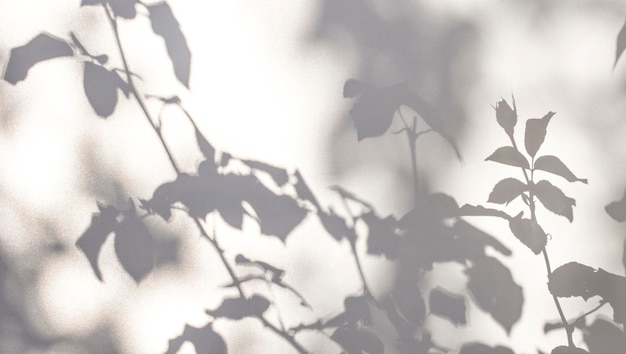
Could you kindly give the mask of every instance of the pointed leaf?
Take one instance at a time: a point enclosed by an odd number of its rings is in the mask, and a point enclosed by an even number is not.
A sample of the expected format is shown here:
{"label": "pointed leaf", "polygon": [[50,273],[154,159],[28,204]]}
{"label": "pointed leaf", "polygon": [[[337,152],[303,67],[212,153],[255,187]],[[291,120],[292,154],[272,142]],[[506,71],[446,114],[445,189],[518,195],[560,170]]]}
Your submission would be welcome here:
{"label": "pointed leaf", "polygon": [[196,128],[195,129],[196,141],[201,152],[206,159],[206,160],[210,162],[214,162],[215,160],[215,156],[216,152],[215,148],[211,145],[200,131]]}
{"label": "pointed leaf", "polygon": [[185,342],[190,342],[195,346],[196,353],[209,354],[227,354],[227,345],[223,338],[213,330],[211,322],[208,325],[202,328],[198,328],[186,325],[181,335],[169,341],[168,347],[165,354],[176,354]]}
{"label": "pointed leaf", "polygon": [[551,352],[551,354],[589,354],[586,350],[579,348],[573,348],[565,346],[561,346],[554,348]]}
{"label": "pointed leaf", "polygon": [[547,237],[540,225],[538,225],[536,221],[522,217],[521,212],[519,215],[509,220],[509,226],[513,234],[534,253],[539,254],[544,248],[547,242]]}
{"label": "pointed leaf", "polygon": [[11,49],[10,56],[4,75],[4,80],[14,85],[18,82],[26,78],[29,70],[37,63],[48,60],[61,57],[72,56],[73,52],[69,44],[62,40],[45,33],[41,33],[25,45]]}
{"label": "pointed leaf", "polygon": [[114,112],[118,99],[118,95],[117,91],[119,83],[115,74],[103,67],[86,61],[84,71],[84,80],[83,84],[85,93],[90,104],[98,116],[105,118],[109,116]]}
{"label": "pointed leaf", "polygon": [[503,164],[530,169],[529,161],[517,150],[514,147],[508,146],[498,148],[495,152],[485,159],[487,161],[492,161]]}
{"label": "pointed leaf", "polygon": [[613,309],[614,313],[614,321],[622,324],[626,323],[626,277],[607,272],[600,268],[596,270],[588,266],[574,262],[570,262],[554,270],[550,276],[548,286],[552,294],[559,297],[564,297],[579,296],[586,300],[594,296],[599,296],[609,303]]}
{"label": "pointed leaf", "polygon": [[216,318],[222,317],[234,320],[240,320],[246,317],[255,317],[262,316],[265,311],[269,308],[270,302],[262,296],[256,294],[248,299],[239,297],[237,298],[225,298],[220,306],[215,310],[206,310],[206,313]]}
{"label": "pointed leaf", "polygon": [[119,261],[128,274],[138,283],[142,281],[154,268],[154,240],[148,229],[141,220],[136,218],[128,218],[122,221],[118,226],[115,233],[114,248]]}
{"label": "pointed leaf", "polygon": [[429,302],[430,312],[435,315],[440,316],[449,320],[455,325],[466,325],[466,308],[464,296],[450,293],[439,287],[436,288],[431,290],[429,297]]}
{"label": "pointed leaf", "polygon": [[626,48],[626,23],[625,23],[620,30],[617,37],[616,44],[616,52],[614,65],[614,69],[619,59],[623,52]]}
{"label": "pointed leaf", "polygon": [[554,213],[566,217],[571,223],[573,220],[573,207],[576,203],[574,199],[566,196],[561,190],[545,180],[540,180],[533,188],[534,192],[537,197],[546,208],[547,209]]}
{"label": "pointed leaf", "polygon": [[99,256],[101,249],[107,238],[115,229],[117,225],[116,218],[120,212],[112,206],[108,206],[100,208],[100,213],[94,214],[90,225],[77,241],[76,246],[85,254],[97,278],[103,282],[103,278],[98,263]]}
{"label": "pointed leaf", "polygon": [[502,211],[481,206],[477,206],[466,204],[461,207],[459,212],[460,216],[486,216],[499,217],[507,220],[511,219],[511,216]]}
{"label": "pointed leaf", "polygon": [[191,53],[187,44],[185,37],[180,28],[180,26],[173,13],[169,5],[165,2],[161,2],[153,5],[147,6],[152,26],[154,33],[160,36],[164,39],[167,51],[174,68],[174,72],[178,80],[187,87],[189,87],[191,57]]}
{"label": "pointed leaf", "polygon": [[469,278],[468,285],[468,289],[472,295],[478,307],[490,314],[498,324],[500,324],[509,334],[513,325],[520,319],[524,300],[523,291],[522,287],[516,284],[512,277],[511,272],[501,263],[497,259],[489,257],[485,257],[476,260],[466,272]]}
{"label": "pointed leaf", "polygon": [[560,176],[564,178],[570,182],[576,182],[578,181],[586,184],[588,183],[588,179],[581,179],[575,176],[569,169],[560,159],[555,156],[549,155],[545,155],[547,156],[542,156],[537,159],[534,164],[534,170],[541,170]]}
{"label": "pointed leaf", "polygon": [[297,181],[295,185],[295,189],[298,196],[301,200],[306,200],[310,202],[320,211],[321,207],[313,193],[304,180],[304,179],[299,170],[296,170],[295,175]]}
{"label": "pointed leaf", "polygon": [[491,347],[482,343],[468,343],[463,345],[459,353],[460,354],[515,354],[511,349],[501,346]]}
{"label": "pointed leaf", "polygon": [[619,222],[622,222],[626,221],[626,191],[621,200],[613,202],[609,204],[605,207],[606,212],[608,213],[610,217]]}
{"label": "pointed leaf", "polygon": [[384,354],[384,346],[381,340],[377,337],[375,333],[363,327],[358,328],[346,327],[340,327],[332,334],[331,339],[340,344],[347,354],[361,354],[365,353],[372,354]]}
{"label": "pointed leaf", "polygon": [[528,189],[526,184],[514,178],[506,178],[506,179],[499,181],[494,187],[488,198],[488,202],[502,204],[507,204],[512,201],[519,196]]}
{"label": "pointed leaf", "polygon": [[504,245],[497,239],[481,230],[468,223],[462,219],[458,219],[455,223],[453,229],[456,235],[458,236],[457,241],[462,244],[462,249],[466,250],[467,258],[471,260],[485,255],[485,248],[489,246],[498,252],[509,257],[512,253],[511,250]]}
{"label": "pointed leaf", "polygon": [[[512,109],[506,101],[503,99],[497,103],[495,108],[496,112],[496,116],[498,124],[504,129],[508,136],[513,137],[514,132],[514,128],[517,122],[517,114],[516,109]],[[514,106],[515,108],[515,102],[513,99]]]}
{"label": "pointed leaf", "polygon": [[317,214],[322,224],[326,230],[335,240],[340,241],[344,238],[348,238],[349,240],[353,240],[357,237],[352,230],[347,225],[346,221],[332,210],[330,212],[320,211]]}
{"label": "pointed leaf", "polygon": [[289,180],[289,176],[286,170],[266,163],[252,160],[240,160],[247,165],[252,169],[264,172],[268,174],[274,181],[278,186],[282,186],[286,184]]}
{"label": "pointed leaf", "polygon": [[526,124],[525,139],[525,146],[526,150],[531,157],[535,156],[538,150],[544,142],[548,123],[552,117],[556,113],[550,112],[540,119],[531,119],[527,120]]}

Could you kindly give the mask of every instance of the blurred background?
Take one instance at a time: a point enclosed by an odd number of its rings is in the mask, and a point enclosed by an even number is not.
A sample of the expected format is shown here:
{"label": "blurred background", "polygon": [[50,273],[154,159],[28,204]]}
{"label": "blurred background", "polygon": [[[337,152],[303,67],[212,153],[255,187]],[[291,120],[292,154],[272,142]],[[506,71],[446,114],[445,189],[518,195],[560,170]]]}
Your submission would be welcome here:
{"label": "blurred background", "polygon": [[[418,177],[427,190],[453,195],[459,204],[484,204],[494,184],[512,173],[508,168],[483,160],[508,141],[496,122],[493,107],[498,100],[514,96],[521,122],[555,111],[542,152],[558,155],[578,177],[588,178],[590,183],[559,184],[577,202],[572,224],[547,212],[537,215],[551,238],[548,243],[553,268],[573,260],[624,276],[622,259],[624,230],[603,211],[606,204],[622,197],[625,183],[626,135],[626,62],[615,62],[617,35],[626,18],[626,4],[618,1],[590,0],[497,1],[493,0],[325,0],[261,1],[241,0],[196,2],[172,0],[170,4],[192,53],[189,91],[174,78],[162,39],[153,34],[144,8],[134,20],[120,20],[120,36],[139,89],[144,94],[178,95],[205,135],[218,150],[300,171],[324,205],[341,205],[329,186],[340,185],[375,205],[379,214],[400,217],[412,208],[411,166],[405,136],[391,134],[358,142],[349,111],[353,103],[342,96],[344,81],[353,77],[381,87],[405,82],[447,117],[464,157],[462,163],[441,137],[429,133],[417,142]],[[83,254],[73,245],[89,224],[98,202],[122,207],[129,197],[149,198],[157,186],[176,177],[136,102],[120,95],[116,112],[105,120],[96,116],[84,96],[81,61],[63,58],[36,65],[18,85],[0,81],[0,353],[161,353],[187,323],[200,328],[210,320],[203,310],[217,307],[229,291],[219,288],[229,280],[215,252],[184,219],[148,224],[158,241],[157,268],[138,286],[122,269],[108,240],[99,259],[105,282],[98,281]],[[286,269],[286,280],[310,302],[314,311],[300,310],[289,297],[277,299],[290,326],[342,311],[344,297],[358,293],[361,285],[347,243],[337,243],[316,223],[306,220],[285,243],[259,235],[252,225],[239,232],[222,225],[217,230],[224,249],[232,257],[239,252]],[[436,342],[456,353],[462,343],[474,340],[514,348],[516,353],[546,352],[565,339],[562,332],[543,333],[543,323],[559,319],[546,286],[545,264],[512,236],[505,222],[477,218],[472,224],[493,235],[514,252],[502,259],[524,290],[524,313],[509,335],[468,300],[468,327],[458,327],[430,315],[426,323]],[[100,7],[80,7],[80,0],[0,0],[0,67],[5,68],[12,48],[21,46],[43,31],[66,40],[73,31],[92,54],[108,54],[111,66],[122,68],[108,20]],[[291,353],[293,348],[266,332],[257,320],[217,321],[213,328],[225,338],[232,353]],[[147,108],[161,117],[164,135],[184,171],[193,171],[201,160],[189,124],[180,111],[153,104]],[[366,256],[361,242],[365,273],[375,297],[392,289],[396,265],[379,257]],[[425,275],[424,287],[440,285],[462,294],[467,281],[458,266],[442,265]],[[314,353],[339,353],[341,349],[322,335],[304,332],[297,338]],[[593,304],[570,298],[562,302],[569,319],[584,313]],[[393,336],[382,335],[388,353],[394,353]],[[191,345],[183,345],[181,352],[193,353]],[[611,317],[607,307],[598,315]]]}

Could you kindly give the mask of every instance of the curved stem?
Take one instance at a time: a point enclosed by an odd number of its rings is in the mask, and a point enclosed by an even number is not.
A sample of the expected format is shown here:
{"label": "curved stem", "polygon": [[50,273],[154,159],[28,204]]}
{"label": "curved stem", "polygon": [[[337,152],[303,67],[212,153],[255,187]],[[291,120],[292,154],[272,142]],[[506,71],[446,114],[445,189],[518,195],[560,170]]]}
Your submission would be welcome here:
{"label": "curved stem", "polygon": [[[132,94],[135,98],[147,120],[159,139],[172,167],[178,176],[181,172],[161,133],[160,127],[155,124],[143,101],[142,97],[138,93],[133,81],[121,42],[116,19],[110,12],[106,5],[107,4],[103,4],[105,12],[114,32],[116,43],[124,68],[129,86]],[[197,217],[192,217],[193,220],[201,234],[209,241],[217,252],[223,264],[242,298],[246,298],[245,294],[241,286],[241,282],[230,265],[224,254],[223,250],[219,245],[215,237],[210,237],[201,222]],[[292,347],[302,354],[307,354],[308,352],[302,345],[297,342],[293,336],[278,328],[270,322],[262,315],[255,316],[261,321],[263,325],[290,343]]]}

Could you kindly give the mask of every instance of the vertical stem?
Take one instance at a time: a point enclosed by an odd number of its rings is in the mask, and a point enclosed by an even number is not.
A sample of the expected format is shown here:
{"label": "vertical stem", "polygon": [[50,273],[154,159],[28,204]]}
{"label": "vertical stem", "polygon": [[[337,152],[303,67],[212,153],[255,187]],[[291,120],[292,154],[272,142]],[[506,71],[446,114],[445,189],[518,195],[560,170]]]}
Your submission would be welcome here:
{"label": "vertical stem", "polygon": [[[133,81],[121,42],[117,25],[116,18],[110,12],[106,4],[103,4],[105,12],[114,32],[116,42],[130,89],[132,94],[138,103],[144,115],[158,137],[173,169],[179,175],[180,171],[171,152],[167,146],[161,132],[160,127],[155,124],[143,101],[142,97],[138,93]],[[223,264],[242,298],[246,298],[245,294],[241,286],[241,282],[230,265],[224,254],[223,250],[219,245],[215,236],[213,238],[209,236],[201,222],[197,217],[192,217],[193,220],[201,234],[208,239],[218,254]],[[297,342],[293,336],[278,328],[261,315],[255,316],[261,321],[263,325],[287,341],[299,354],[307,354],[308,352],[302,345]]]}

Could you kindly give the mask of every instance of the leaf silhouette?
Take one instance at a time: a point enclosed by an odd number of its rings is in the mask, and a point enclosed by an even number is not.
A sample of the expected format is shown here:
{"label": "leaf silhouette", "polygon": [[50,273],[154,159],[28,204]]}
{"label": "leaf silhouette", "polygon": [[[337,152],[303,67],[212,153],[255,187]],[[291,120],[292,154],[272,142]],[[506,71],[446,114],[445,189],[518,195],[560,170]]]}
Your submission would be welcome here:
{"label": "leaf silhouette", "polygon": [[610,217],[619,222],[622,222],[626,221],[626,191],[621,200],[613,202],[609,204],[605,207],[606,212],[608,213]]}
{"label": "leaf silhouette", "polygon": [[249,259],[242,254],[238,254],[235,258],[235,263],[239,265],[255,266],[271,274],[273,282],[280,282],[285,272],[284,270],[275,267],[263,261],[254,261]]}
{"label": "leaf silhouette", "polygon": [[526,124],[525,139],[525,146],[526,150],[531,157],[535,156],[538,150],[544,142],[546,133],[547,126],[550,120],[555,113],[554,112],[550,112],[540,119],[531,119],[527,120]]}
{"label": "leaf silhouette", "polygon": [[110,5],[112,10],[115,15],[127,19],[131,19],[135,17],[137,13],[135,6],[138,2],[135,0],[106,0]]}
{"label": "leaf silhouette", "polygon": [[561,190],[545,180],[542,180],[534,185],[533,190],[536,196],[547,209],[556,214],[566,217],[571,223],[573,220],[573,207],[576,203],[574,199],[566,196]]}
{"label": "leaf silhouette", "polygon": [[[302,305],[311,309],[311,306],[306,300],[298,291],[288,284],[284,283],[281,276],[273,276],[270,280],[272,283],[289,292],[293,295],[298,298],[301,304]],[[268,279],[263,275],[247,275],[238,279],[239,281],[238,283],[232,282],[222,286],[225,288],[236,288],[237,285],[249,282],[256,281],[267,283]]]}
{"label": "leaf silhouette", "polygon": [[301,200],[305,200],[310,202],[319,210],[322,208],[313,193],[304,180],[304,179],[299,170],[296,170],[295,175],[297,180],[295,185],[295,189],[298,196]]}
{"label": "leaf silhouette", "polygon": [[554,348],[551,352],[551,354],[589,354],[586,350],[579,348],[573,348],[565,346],[561,346]]}
{"label": "leaf silhouette", "polygon": [[208,325],[202,328],[197,328],[192,326],[186,325],[181,335],[169,341],[168,347],[165,354],[176,354],[185,342],[191,342],[195,348],[197,354],[227,354],[228,350],[225,342],[221,336],[213,330],[211,322]]}
{"label": "leaf silhouette", "polygon": [[180,28],[180,26],[173,13],[169,5],[165,2],[161,2],[153,5],[147,6],[148,11],[154,33],[160,36],[164,39],[167,51],[173,66],[175,75],[178,80],[187,87],[189,87],[190,70],[191,60],[191,53],[186,41],[185,37]]}
{"label": "leaf silhouette", "polygon": [[459,353],[460,354],[515,354],[511,349],[501,346],[491,347],[481,343],[468,343],[463,345]]}
{"label": "leaf silhouette", "polygon": [[356,80],[348,80],[344,86],[344,97],[354,97],[355,101],[350,113],[353,119],[357,133],[357,137],[359,141],[369,137],[375,137],[383,135],[391,125],[394,114],[400,107],[407,97],[408,86],[405,82],[394,86],[380,88],[362,83]]}
{"label": "leaf silhouette", "polygon": [[539,254],[544,248],[547,242],[547,237],[541,226],[536,221],[522,217],[522,212],[519,215],[509,220],[509,227],[514,235],[535,254]]}
{"label": "leaf silhouette", "polygon": [[626,338],[621,330],[612,323],[606,320],[600,318],[595,320],[593,324],[585,328],[583,335],[584,335],[584,340],[588,347],[590,352],[594,354],[622,354],[626,345]]}
{"label": "leaf silhouette", "polygon": [[459,212],[460,216],[486,216],[499,217],[507,220],[511,219],[511,216],[502,211],[481,206],[477,206],[466,204],[460,208]]}
{"label": "leaf silhouette", "polygon": [[25,45],[11,49],[10,56],[4,75],[4,80],[14,85],[18,82],[24,80],[27,76],[28,72],[35,64],[52,59],[62,57],[72,56],[73,52],[69,44],[65,41],[45,33],[41,33],[35,37]]}
{"label": "leaf silhouette", "polygon": [[517,167],[521,167],[527,169],[531,169],[528,161],[518,150],[513,147],[507,146],[498,148],[495,152],[485,159],[485,161],[493,161],[499,163]]}
{"label": "leaf silhouette", "polygon": [[528,189],[526,184],[514,178],[507,178],[498,182],[494,187],[488,198],[488,202],[502,204],[507,204],[512,201],[519,196]]}
{"label": "leaf silhouette", "polygon": [[340,327],[331,335],[331,339],[340,344],[347,354],[361,354],[365,353],[370,354],[384,354],[384,346],[381,340],[377,337],[375,333],[363,327],[358,328],[348,327]]}
{"label": "leaf silhouette", "polygon": [[474,261],[472,265],[465,271],[469,278],[468,285],[468,289],[472,295],[478,307],[490,314],[496,322],[502,326],[509,334],[512,326],[520,319],[524,300],[523,291],[522,287],[516,284],[513,279],[510,271],[501,263],[497,259],[489,257],[484,257]]}
{"label": "leaf silhouette", "polygon": [[594,296],[600,296],[611,305],[614,311],[614,321],[623,324],[626,322],[626,277],[621,276],[607,272],[600,268],[596,270],[588,266],[574,262],[570,262],[556,269],[549,277],[548,287],[552,294],[559,297],[566,297],[579,296],[586,300]]}
{"label": "leaf silhouette", "polygon": [[513,137],[514,132],[514,128],[517,122],[517,113],[515,105],[515,101],[513,98],[513,104],[514,108],[512,109],[506,101],[507,100],[502,99],[501,101],[497,102],[495,107],[496,113],[497,122],[504,130],[509,137]]}
{"label": "leaf silhouette", "polygon": [[562,177],[570,182],[576,182],[578,181],[587,184],[589,180],[585,179],[581,179],[575,176],[569,169],[558,157],[550,155],[546,155],[538,158],[534,163],[534,170],[542,170]]}
{"label": "leaf silhouette", "polygon": [[429,305],[431,313],[449,320],[455,325],[466,325],[466,309],[464,296],[450,293],[439,287],[436,288],[431,290],[429,297]]}
{"label": "leaf silhouette", "polygon": [[211,145],[200,131],[196,128],[194,128],[196,137],[196,140],[199,148],[201,152],[206,159],[207,161],[215,163],[215,156],[216,152],[215,148]]}
{"label": "leaf silhouette", "polygon": [[399,239],[395,232],[397,222],[395,218],[391,215],[383,219],[379,217],[373,212],[369,212],[362,215],[361,218],[368,226],[367,249],[368,254],[377,255],[383,255],[389,259],[393,259],[397,257],[399,245]]}
{"label": "leaf silhouette", "polygon": [[455,222],[453,229],[456,235],[455,239],[461,244],[461,249],[464,250],[468,260],[479,258],[485,255],[485,248],[488,246],[502,254],[508,256],[512,254],[511,250],[509,249],[494,237],[482,231],[463,220],[461,218]]}
{"label": "leaf silhouette", "polygon": [[118,99],[118,88],[127,91],[126,84],[117,73],[110,71],[103,67],[94,63],[86,62],[84,70],[84,77],[83,84],[85,93],[90,104],[98,116],[105,118],[109,116],[114,112]]}
{"label": "leaf silhouette", "polygon": [[109,234],[113,232],[117,226],[117,222],[116,218],[120,212],[115,207],[111,206],[103,207],[99,206],[100,212],[93,215],[91,223],[87,229],[76,242],[76,246],[85,254],[97,278],[103,282],[103,278],[98,263],[99,256],[101,249]]}
{"label": "leaf silhouette", "polygon": [[619,59],[623,52],[626,47],[626,23],[625,23],[620,30],[617,37],[616,46],[616,54],[615,56],[614,69]]}
{"label": "leaf silhouette", "polygon": [[318,216],[322,224],[326,230],[335,240],[340,241],[344,238],[348,238],[350,240],[355,240],[356,236],[353,231],[353,230],[348,227],[346,221],[342,217],[337,214],[331,209],[329,212],[322,211],[318,211]]}
{"label": "leaf silhouette", "polygon": [[236,320],[240,320],[246,317],[260,317],[269,308],[270,302],[262,296],[256,294],[247,299],[242,297],[234,298],[225,298],[220,306],[215,310],[206,310],[206,313],[216,318],[221,317]]}
{"label": "leaf silhouette", "polygon": [[270,176],[278,186],[282,186],[286,184],[289,180],[289,176],[287,172],[284,168],[280,168],[266,163],[252,160],[240,160],[252,169],[264,172]]}
{"label": "leaf silhouette", "polygon": [[142,281],[154,268],[154,240],[148,229],[142,221],[136,217],[133,203],[131,203],[131,209],[126,213],[126,217],[117,227],[115,231],[114,248],[119,261],[128,274],[138,283]]}

